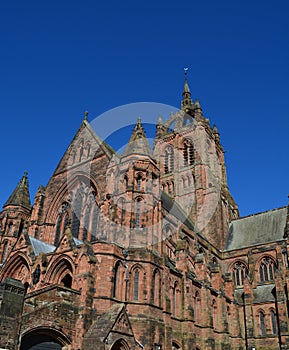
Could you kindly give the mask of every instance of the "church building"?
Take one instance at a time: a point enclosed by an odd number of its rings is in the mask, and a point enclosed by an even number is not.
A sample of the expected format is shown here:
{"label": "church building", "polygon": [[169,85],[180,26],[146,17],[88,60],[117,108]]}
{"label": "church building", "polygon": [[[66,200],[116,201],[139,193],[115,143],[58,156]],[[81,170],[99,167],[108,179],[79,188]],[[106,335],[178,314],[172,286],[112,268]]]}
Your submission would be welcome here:
{"label": "church building", "polygon": [[192,99],[186,76],[180,110],[167,116],[156,116],[154,145],[150,145],[142,120],[138,116],[128,143],[121,154],[117,152],[95,132],[85,116],[77,132],[46,186],[40,186],[32,204],[29,192],[28,173],[24,174],[4,205],[0,217],[0,349],[19,350],[178,350],[266,350],[289,349],[289,268],[288,261],[289,207],[282,207],[240,218],[238,207],[229,190],[223,148],[218,130],[203,114],[199,101]]}

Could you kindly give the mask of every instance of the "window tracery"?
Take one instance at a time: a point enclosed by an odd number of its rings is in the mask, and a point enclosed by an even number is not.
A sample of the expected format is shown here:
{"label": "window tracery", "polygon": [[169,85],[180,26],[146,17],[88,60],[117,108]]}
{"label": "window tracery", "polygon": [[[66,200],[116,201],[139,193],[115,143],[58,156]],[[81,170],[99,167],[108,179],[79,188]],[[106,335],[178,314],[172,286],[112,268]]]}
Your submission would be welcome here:
{"label": "window tracery", "polygon": [[233,269],[234,276],[235,286],[240,287],[244,285],[245,276],[247,275],[247,269],[245,264],[241,262],[236,262]]}
{"label": "window tracery", "polygon": [[272,258],[268,257],[264,257],[261,262],[259,267],[260,281],[261,282],[273,281],[274,279],[275,272],[276,268],[275,263]]}

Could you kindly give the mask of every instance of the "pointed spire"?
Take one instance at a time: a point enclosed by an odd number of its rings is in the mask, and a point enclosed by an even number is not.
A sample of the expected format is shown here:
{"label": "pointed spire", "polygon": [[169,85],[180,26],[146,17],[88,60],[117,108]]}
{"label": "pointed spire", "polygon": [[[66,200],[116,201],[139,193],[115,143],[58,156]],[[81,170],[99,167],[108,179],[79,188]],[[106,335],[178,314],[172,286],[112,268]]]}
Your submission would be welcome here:
{"label": "pointed spire", "polygon": [[142,125],[141,118],[139,117],[133,131],[129,141],[123,153],[123,156],[127,156],[131,154],[148,155],[146,156],[152,157],[152,151],[146,136],[145,131]]}
{"label": "pointed spire", "polygon": [[24,207],[28,209],[31,209],[30,195],[29,192],[28,173],[24,171],[24,174],[14,190],[4,205],[3,208],[9,206],[20,206]]}
{"label": "pointed spire", "polygon": [[183,97],[181,105],[182,110],[186,112],[187,113],[191,114],[194,108],[194,105],[192,100],[189,86],[187,76],[188,68],[184,68],[184,86],[182,95]]}

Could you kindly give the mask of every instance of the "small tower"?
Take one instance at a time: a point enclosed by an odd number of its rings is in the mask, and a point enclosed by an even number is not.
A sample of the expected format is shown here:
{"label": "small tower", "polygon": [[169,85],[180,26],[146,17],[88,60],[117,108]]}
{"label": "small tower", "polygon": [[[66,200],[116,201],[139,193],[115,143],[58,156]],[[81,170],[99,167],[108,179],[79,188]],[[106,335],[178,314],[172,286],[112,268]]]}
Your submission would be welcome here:
{"label": "small tower", "polygon": [[0,263],[4,262],[17,238],[21,233],[26,223],[30,217],[32,208],[30,200],[29,187],[27,172],[24,172],[24,174],[14,190],[4,205],[3,210],[0,214]]}
{"label": "small tower", "polygon": [[139,117],[137,122],[133,130],[132,134],[128,143],[124,151],[123,156],[127,156],[133,154],[143,155],[145,156],[152,157],[152,151],[146,136],[145,131],[142,125],[141,118]]}
{"label": "small tower", "polygon": [[4,235],[7,234],[11,236],[17,237],[21,232],[24,226],[24,222],[28,220],[30,216],[32,207],[30,200],[28,177],[27,171],[24,174],[14,190],[4,205],[3,210],[1,214],[0,219],[2,219],[2,230]]}

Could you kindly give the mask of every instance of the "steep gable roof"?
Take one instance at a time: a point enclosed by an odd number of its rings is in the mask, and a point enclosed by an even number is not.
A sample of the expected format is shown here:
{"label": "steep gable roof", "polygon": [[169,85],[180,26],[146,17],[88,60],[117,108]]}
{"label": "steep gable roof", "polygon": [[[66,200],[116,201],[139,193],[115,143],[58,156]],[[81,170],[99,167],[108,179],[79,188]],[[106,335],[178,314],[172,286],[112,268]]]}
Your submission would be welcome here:
{"label": "steep gable roof", "polygon": [[229,227],[226,246],[225,250],[229,250],[238,249],[255,245],[282,240],[284,237],[284,232],[286,223],[287,211],[287,206],[246,217],[232,221]]}
{"label": "steep gable roof", "polygon": [[72,151],[74,147],[77,147],[78,142],[82,140],[90,142],[91,146],[91,156],[88,158],[92,159],[95,158],[97,154],[106,154],[109,159],[112,155],[116,153],[116,151],[97,135],[86,118],[84,118],[79,128],[71,142],[60,161],[55,170],[53,176],[64,171],[69,167],[69,159],[71,156]]}
{"label": "steep gable roof", "polygon": [[29,189],[28,176],[27,172],[24,172],[24,174],[14,190],[6,202],[3,207],[4,208],[8,206],[21,206],[26,208],[30,210],[31,208],[30,196]]}
{"label": "steep gable roof", "polygon": [[132,154],[143,155],[147,156],[152,157],[152,151],[147,138],[140,118],[139,117],[137,123],[135,126],[129,141],[123,153],[123,156],[127,156]]}
{"label": "steep gable roof", "polygon": [[88,342],[91,343],[98,344],[103,343],[110,333],[121,333],[133,338],[134,336],[130,322],[125,307],[123,303],[119,304],[116,304],[112,306],[97,319],[90,328],[84,338],[84,343]]}

